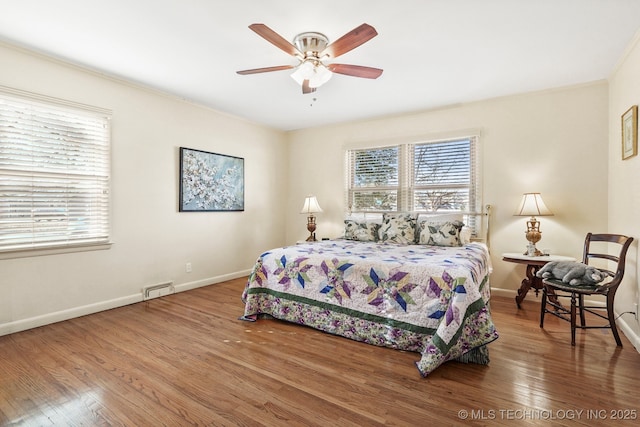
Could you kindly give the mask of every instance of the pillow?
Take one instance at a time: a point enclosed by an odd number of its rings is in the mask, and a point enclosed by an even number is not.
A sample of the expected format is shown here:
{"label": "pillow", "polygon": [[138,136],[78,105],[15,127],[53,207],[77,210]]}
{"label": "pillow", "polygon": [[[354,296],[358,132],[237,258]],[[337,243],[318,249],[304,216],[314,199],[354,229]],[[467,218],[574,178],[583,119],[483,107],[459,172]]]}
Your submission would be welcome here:
{"label": "pillow", "polygon": [[345,239],[368,242],[376,242],[378,239],[378,231],[380,227],[379,223],[346,219],[344,222],[345,224]]}
{"label": "pillow", "polygon": [[378,232],[379,241],[383,242],[405,244],[412,244],[416,242],[415,236],[416,226],[416,216],[408,213],[384,213],[382,223]]}
{"label": "pillow", "polygon": [[464,222],[464,215],[460,213],[436,214],[430,214],[420,213],[418,217],[418,222],[424,221],[441,223],[448,222],[452,222],[457,221]]}
{"label": "pillow", "polygon": [[462,245],[466,245],[470,243],[471,243],[472,234],[473,232],[472,228],[467,226],[463,226],[460,232],[460,238]]}
{"label": "pillow", "polygon": [[464,225],[461,221],[431,222],[433,221],[420,221],[418,225],[419,235],[418,243],[426,245],[443,246],[462,246],[462,242],[460,236],[460,232]]}

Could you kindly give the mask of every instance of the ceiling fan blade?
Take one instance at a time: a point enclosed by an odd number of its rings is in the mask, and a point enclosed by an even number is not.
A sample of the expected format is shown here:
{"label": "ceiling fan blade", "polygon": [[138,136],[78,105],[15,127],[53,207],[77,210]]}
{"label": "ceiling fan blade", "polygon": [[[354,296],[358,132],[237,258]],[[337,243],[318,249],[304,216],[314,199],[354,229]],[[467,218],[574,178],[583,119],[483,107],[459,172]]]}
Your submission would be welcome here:
{"label": "ceiling fan blade", "polygon": [[254,74],[268,72],[286,70],[295,68],[294,66],[290,65],[283,65],[281,66],[277,66],[261,68],[237,71],[237,74],[244,75]]}
{"label": "ceiling fan blade", "polygon": [[378,34],[374,27],[364,23],[346,34],[326,47],[324,50],[319,56],[321,59],[326,53],[331,58],[335,58],[348,52],[361,45],[374,37]]}
{"label": "ceiling fan blade", "polygon": [[303,94],[305,94],[312,93],[316,91],[316,88],[313,88],[309,86],[309,80],[304,80],[302,86],[302,90]]}
{"label": "ceiling fan blade", "polygon": [[375,79],[379,77],[384,71],[381,69],[370,67],[354,65],[342,64],[330,64],[326,66],[329,70],[335,73],[358,77],[371,79]]}
{"label": "ceiling fan blade", "polygon": [[254,23],[249,26],[249,28],[266,40],[287,53],[293,56],[303,56],[296,47],[281,36],[277,33],[264,24],[258,23]]}

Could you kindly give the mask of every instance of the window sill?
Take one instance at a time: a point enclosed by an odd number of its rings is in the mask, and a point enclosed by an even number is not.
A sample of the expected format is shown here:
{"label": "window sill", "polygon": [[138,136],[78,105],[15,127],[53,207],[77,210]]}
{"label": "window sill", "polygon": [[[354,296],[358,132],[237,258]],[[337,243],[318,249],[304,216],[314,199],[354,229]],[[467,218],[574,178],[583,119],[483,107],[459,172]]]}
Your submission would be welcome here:
{"label": "window sill", "polygon": [[83,244],[63,246],[53,247],[33,248],[18,250],[10,250],[3,252],[0,251],[0,260],[22,258],[43,256],[79,252],[95,251],[100,250],[106,250],[110,249],[113,242],[107,242],[105,243],[99,243]]}

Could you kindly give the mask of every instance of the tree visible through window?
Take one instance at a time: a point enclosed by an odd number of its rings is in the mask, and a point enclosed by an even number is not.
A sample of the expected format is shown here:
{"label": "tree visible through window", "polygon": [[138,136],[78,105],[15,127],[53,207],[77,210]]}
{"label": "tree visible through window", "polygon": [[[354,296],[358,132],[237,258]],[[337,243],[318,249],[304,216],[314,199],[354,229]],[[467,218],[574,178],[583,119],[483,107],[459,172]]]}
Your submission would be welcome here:
{"label": "tree visible through window", "polygon": [[351,212],[413,211],[438,212],[476,212],[479,182],[477,174],[476,137],[469,137],[452,140],[407,144],[390,147],[352,150],[348,151],[348,167],[349,171],[348,202]]}
{"label": "tree visible through window", "polygon": [[475,207],[471,197],[473,193],[473,180],[471,163],[472,155],[472,149],[470,140],[466,140],[439,142],[415,145],[413,149],[413,179],[409,186],[413,189],[413,210],[422,211],[467,211]]}
{"label": "tree visible through window", "polygon": [[399,166],[398,147],[369,150],[358,150],[352,152],[352,202],[359,210],[388,211],[396,211],[398,206]]}
{"label": "tree visible through window", "polygon": [[109,115],[106,111],[87,109],[64,101],[64,105],[42,97],[11,96],[0,92],[0,252],[30,249],[49,248],[103,244],[109,242],[109,199],[110,143]]}

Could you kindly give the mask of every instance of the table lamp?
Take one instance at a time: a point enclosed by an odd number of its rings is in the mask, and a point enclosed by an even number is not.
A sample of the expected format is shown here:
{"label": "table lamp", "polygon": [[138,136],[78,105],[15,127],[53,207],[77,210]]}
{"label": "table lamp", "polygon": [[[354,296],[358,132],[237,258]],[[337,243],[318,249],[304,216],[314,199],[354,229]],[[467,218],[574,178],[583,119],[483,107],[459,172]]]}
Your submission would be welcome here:
{"label": "table lamp", "polygon": [[523,255],[536,256],[540,256],[544,254],[536,248],[535,244],[541,240],[540,223],[536,218],[536,216],[552,216],[553,214],[545,205],[540,193],[525,193],[522,198],[519,206],[514,215],[519,216],[531,216],[527,223],[526,238],[529,243],[527,247],[527,251]]}
{"label": "table lamp", "polygon": [[301,214],[308,214],[307,218],[308,220],[307,225],[307,229],[310,233],[310,236],[305,241],[316,241],[315,235],[316,225],[316,219],[314,214],[322,211],[315,196],[309,194],[305,199]]}

